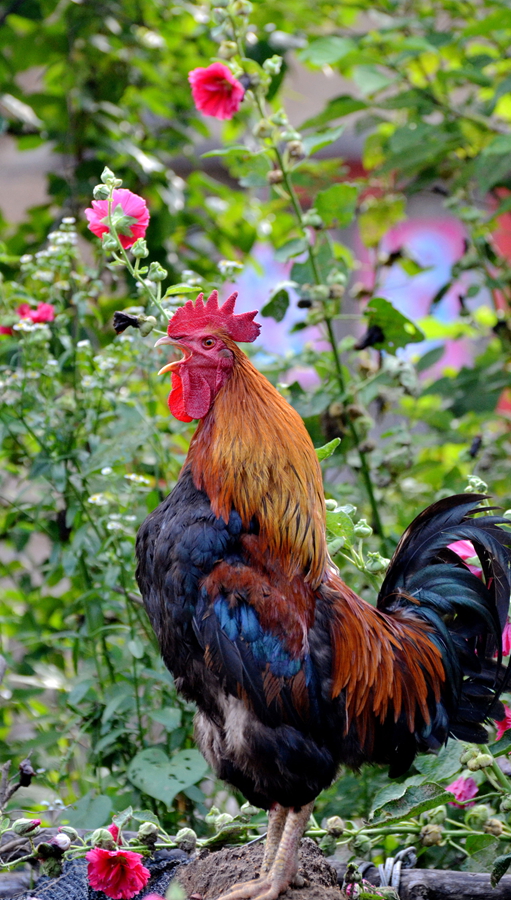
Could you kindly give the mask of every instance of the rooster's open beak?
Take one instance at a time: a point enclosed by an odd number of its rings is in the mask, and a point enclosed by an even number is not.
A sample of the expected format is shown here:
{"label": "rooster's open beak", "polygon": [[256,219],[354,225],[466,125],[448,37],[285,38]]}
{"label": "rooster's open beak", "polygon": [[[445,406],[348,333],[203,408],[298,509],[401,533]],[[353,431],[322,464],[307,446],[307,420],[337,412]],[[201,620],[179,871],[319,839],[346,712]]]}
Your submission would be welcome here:
{"label": "rooster's open beak", "polygon": [[156,347],[164,345],[171,345],[182,351],[184,356],[179,359],[169,362],[159,370],[158,375],[160,375],[171,371],[183,361],[191,356],[191,351],[179,342],[171,339],[168,335],[164,335],[156,341],[154,346]]}

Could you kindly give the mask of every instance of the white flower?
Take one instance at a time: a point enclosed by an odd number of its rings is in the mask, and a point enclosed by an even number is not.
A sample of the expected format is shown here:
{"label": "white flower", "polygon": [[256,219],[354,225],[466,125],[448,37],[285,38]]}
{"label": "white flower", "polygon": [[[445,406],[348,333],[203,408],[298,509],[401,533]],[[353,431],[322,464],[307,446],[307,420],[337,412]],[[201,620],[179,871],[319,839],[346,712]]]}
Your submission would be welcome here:
{"label": "white flower", "polygon": [[92,495],[88,498],[88,503],[98,506],[104,506],[108,505],[108,500],[104,494],[100,493]]}
{"label": "white flower", "polygon": [[52,282],[54,278],[53,272],[46,270],[37,270],[33,274],[33,278],[48,283]]}
{"label": "white flower", "polygon": [[105,476],[111,475],[113,472],[112,468],[110,466],[106,466],[101,469],[101,474]]}
{"label": "white flower", "polygon": [[33,259],[33,256],[30,254],[25,254],[20,257],[20,262],[22,265],[30,263]]}
{"label": "white flower", "polygon": [[243,270],[243,265],[237,261],[227,260],[221,260],[218,264],[218,268],[220,272],[223,276],[228,278],[233,277],[237,273]]}
{"label": "white flower", "polygon": [[77,348],[81,349],[90,348],[90,342],[88,339],[84,339],[77,342]]}
{"label": "white flower", "polygon": [[122,524],[116,521],[109,521],[106,526],[107,530],[112,531],[123,531],[123,527]]}
{"label": "white flower", "polygon": [[62,224],[65,225],[73,225],[77,222],[76,221],[75,217],[69,216],[71,217],[64,217],[62,220]]}
{"label": "white flower", "polygon": [[136,521],[136,516],[132,515],[125,515],[124,518],[125,521],[127,521],[131,522]]}
{"label": "white flower", "polygon": [[149,479],[144,476],[135,474],[136,473],[124,474],[124,478],[132,483],[149,485],[151,483]]}

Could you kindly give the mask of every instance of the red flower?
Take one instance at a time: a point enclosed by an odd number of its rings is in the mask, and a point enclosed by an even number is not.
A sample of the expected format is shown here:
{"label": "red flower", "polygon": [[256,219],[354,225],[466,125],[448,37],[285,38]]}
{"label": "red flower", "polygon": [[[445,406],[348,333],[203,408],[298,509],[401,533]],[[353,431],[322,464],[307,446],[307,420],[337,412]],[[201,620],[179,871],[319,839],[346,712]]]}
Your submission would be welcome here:
{"label": "red flower", "polygon": [[118,826],[114,823],[112,823],[107,829],[116,843],[118,843],[119,833],[120,830]]}
{"label": "red flower", "polygon": [[[471,542],[467,540],[460,540],[447,545],[453,551],[464,561],[477,556],[476,552]],[[482,568],[467,563],[468,569],[479,578],[482,576]]]}
{"label": "red flower", "polygon": [[462,801],[468,801],[475,797],[478,792],[478,787],[473,778],[464,778],[460,776],[452,783],[446,787],[446,790],[454,794],[456,801],[450,801],[448,805],[458,806],[463,805],[463,807],[473,806],[475,804]]}
{"label": "red flower", "polygon": [[221,119],[231,119],[240,107],[245,91],[241,83],[235,79],[228,67],[221,63],[215,63],[206,68],[196,68],[189,73],[188,78],[191,85],[193,99],[197,109],[207,115]]}
{"label": "red flower", "polygon": [[[122,246],[126,249],[132,246],[138,238],[144,238],[147,229],[150,217],[145,200],[141,197],[127,189],[120,188],[113,191],[112,200],[112,219],[120,239]],[[101,237],[109,231],[108,218],[108,200],[94,200],[91,207],[84,210],[89,222],[88,228],[97,236]]]}
{"label": "red flower", "polygon": [[13,334],[13,330],[12,327],[4,326],[0,326],[0,334],[4,334],[11,335]]}
{"label": "red flower", "polygon": [[504,717],[499,721],[497,721],[497,730],[496,739],[497,741],[501,739],[507,730],[511,728],[511,708],[505,705],[504,707],[505,711]]}
{"label": "red flower", "polygon": [[88,879],[92,888],[103,892],[113,900],[130,900],[144,888],[149,880],[150,874],[149,870],[141,864],[143,858],[140,854],[123,849],[112,851],[97,847],[90,850],[86,855],[88,862]]}
{"label": "red flower", "polygon": [[48,303],[39,303],[36,309],[31,308],[28,303],[23,303],[17,308],[17,312],[20,318],[28,318],[35,323],[44,323],[53,321],[55,317],[55,311],[53,305]]}

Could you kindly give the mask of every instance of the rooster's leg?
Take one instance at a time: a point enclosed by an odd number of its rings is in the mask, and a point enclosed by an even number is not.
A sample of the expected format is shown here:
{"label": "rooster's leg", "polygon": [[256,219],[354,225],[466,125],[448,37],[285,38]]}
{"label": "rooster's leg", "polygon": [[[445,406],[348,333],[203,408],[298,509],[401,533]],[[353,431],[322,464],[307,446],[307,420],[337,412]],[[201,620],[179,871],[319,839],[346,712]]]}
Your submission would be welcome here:
{"label": "rooster's leg", "polygon": [[268,830],[263,860],[260,873],[262,875],[266,874],[270,869],[276,856],[282,836],[286,820],[289,810],[276,802],[270,809],[268,816]]}
{"label": "rooster's leg", "polygon": [[281,838],[271,868],[259,878],[251,881],[235,885],[217,900],[276,900],[290,885],[298,871],[298,852],[299,844],[313,808],[313,802],[297,810],[291,809],[283,811],[287,814]]}

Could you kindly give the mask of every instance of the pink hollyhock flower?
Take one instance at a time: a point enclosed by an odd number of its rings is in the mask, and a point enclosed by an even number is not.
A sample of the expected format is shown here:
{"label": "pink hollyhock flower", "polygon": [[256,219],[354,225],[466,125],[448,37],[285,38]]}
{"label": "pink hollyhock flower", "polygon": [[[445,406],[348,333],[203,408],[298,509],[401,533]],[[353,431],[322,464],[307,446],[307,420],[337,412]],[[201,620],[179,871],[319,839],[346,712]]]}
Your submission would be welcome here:
{"label": "pink hollyhock flower", "polygon": [[143,858],[140,854],[122,849],[111,851],[97,847],[90,850],[86,855],[88,862],[88,879],[91,886],[94,890],[102,891],[113,900],[130,900],[143,889],[151,877],[148,869],[141,864]]}
{"label": "pink hollyhock flower", "polygon": [[475,804],[466,802],[475,797],[478,792],[478,787],[473,778],[464,778],[460,775],[455,781],[446,787],[446,790],[454,794],[456,801],[449,801],[449,805],[458,806],[463,805],[463,807],[473,806]]}
{"label": "pink hollyhock flower", "polygon": [[53,305],[48,303],[39,303],[36,309],[31,308],[28,303],[23,303],[17,308],[17,312],[20,318],[28,318],[35,323],[44,323],[53,321],[55,317],[55,311]]}
{"label": "pink hollyhock flower", "polygon": [[496,722],[497,728],[496,741],[500,740],[503,736],[511,727],[511,708],[506,705],[504,705],[505,713],[504,717],[500,720]]}
{"label": "pink hollyhock flower", "polygon": [[12,327],[4,326],[0,326],[0,334],[4,334],[11,335],[13,334],[13,330]]}
{"label": "pink hollyhock flower", "polygon": [[119,838],[119,827],[114,823],[112,823],[107,829],[111,835],[114,841],[117,843]]}
{"label": "pink hollyhock flower", "polygon": [[240,82],[236,80],[227,66],[221,63],[214,63],[206,68],[197,68],[189,72],[188,78],[192,89],[192,96],[197,109],[204,114],[221,119],[231,119],[238,110],[244,97],[245,90]]}
{"label": "pink hollyhock flower", "polygon": [[[145,236],[150,217],[146,202],[143,198],[127,189],[120,188],[113,191],[112,200],[112,219],[120,239],[122,246],[126,249],[132,246],[136,240]],[[108,218],[108,200],[92,200],[92,208],[85,209],[85,214],[89,222],[88,228],[97,236],[101,237],[109,231]]]}
{"label": "pink hollyhock flower", "polygon": [[[465,540],[461,540],[452,543],[447,546],[453,551],[464,561],[477,555],[471,541]],[[482,568],[467,563],[467,566],[470,571],[480,579],[482,575]]]}

